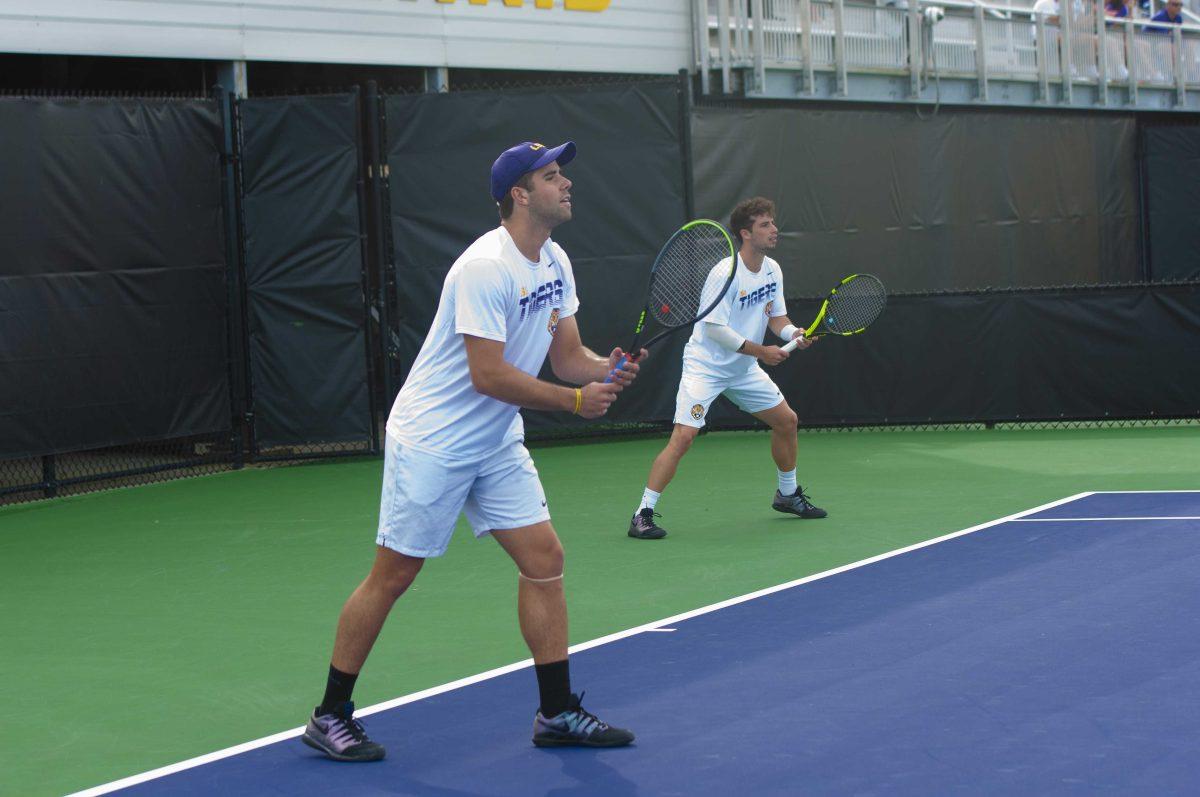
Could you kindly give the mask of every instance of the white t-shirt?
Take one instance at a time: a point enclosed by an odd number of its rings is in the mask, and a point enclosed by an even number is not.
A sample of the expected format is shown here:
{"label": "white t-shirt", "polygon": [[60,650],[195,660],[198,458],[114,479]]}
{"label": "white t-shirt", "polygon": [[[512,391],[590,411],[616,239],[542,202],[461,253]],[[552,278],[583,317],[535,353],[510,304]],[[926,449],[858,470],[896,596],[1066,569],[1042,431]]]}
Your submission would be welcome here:
{"label": "white t-shirt", "polygon": [[[758,343],[763,341],[770,318],[787,315],[780,265],[766,256],[758,272],[749,271],[738,255],[738,263],[734,279],[722,300],[707,317],[696,323],[684,350],[683,375],[723,379],[744,375],[758,364],[754,357],[730,351],[707,337],[704,328],[706,323],[727,325],[743,338]],[[718,289],[728,273],[729,262],[726,258],[710,272],[704,291],[706,296]]]}
{"label": "white t-shirt", "polygon": [[439,455],[456,458],[484,456],[513,439],[523,438],[524,430],[518,407],[478,393],[472,385],[463,334],[504,342],[504,361],[535,377],[543,365],[559,321],[575,314],[579,307],[571,264],[562,248],[549,239],[541,249],[539,263],[531,263],[520,252],[502,225],[480,237],[456,260],[446,277],[435,318],[407,379],[395,401],[387,423],[387,433],[405,445]]}

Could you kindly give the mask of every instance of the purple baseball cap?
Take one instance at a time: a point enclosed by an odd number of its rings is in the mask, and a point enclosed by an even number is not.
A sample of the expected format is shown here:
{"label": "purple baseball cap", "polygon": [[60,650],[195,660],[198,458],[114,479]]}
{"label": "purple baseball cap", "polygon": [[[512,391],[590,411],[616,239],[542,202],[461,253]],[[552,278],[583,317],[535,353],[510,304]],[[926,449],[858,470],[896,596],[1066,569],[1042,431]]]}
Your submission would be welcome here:
{"label": "purple baseball cap", "polygon": [[576,145],[570,140],[556,147],[548,148],[542,144],[534,142],[524,142],[502,152],[493,164],[491,171],[490,185],[492,197],[499,203],[502,199],[523,175],[556,161],[563,167],[576,156]]}

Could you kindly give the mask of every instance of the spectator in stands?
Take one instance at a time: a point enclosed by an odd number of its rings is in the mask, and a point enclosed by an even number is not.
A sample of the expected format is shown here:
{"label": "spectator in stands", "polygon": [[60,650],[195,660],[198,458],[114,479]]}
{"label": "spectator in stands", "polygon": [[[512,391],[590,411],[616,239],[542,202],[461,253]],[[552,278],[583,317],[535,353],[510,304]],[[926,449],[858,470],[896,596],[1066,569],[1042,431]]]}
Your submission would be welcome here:
{"label": "spectator in stands", "polygon": [[[1127,79],[1129,73],[1125,62],[1126,54],[1123,40],[1119,37],[1109,37],[1105,36],[1109,74],[1117,80],[1122,81]],[[1110,19],[1106,22],[1106,26],[1115,26],[1124,24],[1115,20],[1122,20],[1134,16],[1133,5],[1134,0],[1105,0],[1105,15]]]}
{"label": "spectator in stands", "polygon": [[[1082,0],[1072,0],[1070,17],[1074,55],[1071,58],[1071,74],[1074,76],[1082,73],[1090,78],[1095,76],[1095,54],[1096,38],[1094,33],[1089,33],[1095,23],[1089,13],[1090,5],[1086,5]],[[1037,0],[1032,12],[1045,16],[1046,26],[1061,27],[1059,0]],[[1049,41],[1057,41],[1061,50],[1062,42],[1057,30],[1048,35]],[[1080,63],[1080,51],[1090,48],[1090,55],[1087,59],[1087,63]],[[1062,53],[1060,63],[1066,63],[1065,53]]]}
{"label": "spectator in stands", "polygon": [[[1179,25],[1183,23],[1183,18],[1182,9],[1183,5],[1182,0],[1167,0],[1163,9],[1154,15],[1151,20],[1157,22],[1164,22]],[[1170,34],[1172,30],[1168,27],[1162,26],[1147,26],[1147,32],[1163,34]]]}
{"label": "spectator in stands", "polygon": [[1105,15],[1110,18],[1123,19],[1132,15],[1132,0],[1106,0],[1105,7]]}

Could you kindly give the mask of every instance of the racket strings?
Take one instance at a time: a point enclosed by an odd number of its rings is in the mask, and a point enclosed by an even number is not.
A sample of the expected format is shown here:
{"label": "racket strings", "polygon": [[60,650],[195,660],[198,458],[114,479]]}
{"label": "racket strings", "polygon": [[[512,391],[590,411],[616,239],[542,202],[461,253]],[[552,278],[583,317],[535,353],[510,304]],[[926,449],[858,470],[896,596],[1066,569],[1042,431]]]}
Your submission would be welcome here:
{"label": "racket strings", "polygon": [[704,307],[717,297],[707,297],[705,287],[710,274],[717,263],[730,256],[729,239],[719,231],[702,225],[681,231],[659,256],[651,288],[651,311],[658,322],[666,326],[677,326],[694,321]]}
{"label": "racket strings", "polygon": [[880,281],[870,275],[861,275],[840,286],[830,298],[823,323],[832,332],[842,334],[853,332],[866,327],[877,318],[886,306],[886,290]]}

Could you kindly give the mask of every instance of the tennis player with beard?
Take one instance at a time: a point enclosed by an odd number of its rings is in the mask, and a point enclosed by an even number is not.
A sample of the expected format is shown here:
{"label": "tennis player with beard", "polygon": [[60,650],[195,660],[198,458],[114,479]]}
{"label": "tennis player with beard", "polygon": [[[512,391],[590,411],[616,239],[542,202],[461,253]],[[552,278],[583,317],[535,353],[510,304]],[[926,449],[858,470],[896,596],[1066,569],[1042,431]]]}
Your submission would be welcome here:
{"label": "tennis player with beard", "polygon": [[[525,447],[520,407],[574,413],[590,419],[603,416],[622,389],[634,381],[639,366],[628,361],[610,385],[603,382],[624,354],[619,348],[602,358],[582,345],[575,314],[579,306],[570,259],[549,233],[572,216],[571,185],[563,169],[577,154],[572,141],[552,148],[528,141],[502,152],[491,169],[491,192],[499,207],[501,224],[472,243],[452,266],[445,280],[435,319],[389,417],[376,554],[372,570],[346,602],[340,615],[324,697],[311,716],[302,740],[340,762],[383,759],[385,748],[369,739],[361,723],[353,717],[352,689],[393,604],[412,584],[426,559],[444,554],[460,512],[465,513],[477,538],[490,535],[515,562],[519,584],[518,611],[520,629],[533,657],[540,699],[533,726],[534,745],[621,746],[633,741],[633,733],[607,724],[582,708],[570,685],[567,650],[567,613],[563,586],[564,556],[533,461]],[[577,387],[565,387],[537,379],[548,354],[556,377]]]}
{"label": "tennis player with beard", "polygon": [[[773,366],[785,361],[790,354],[777,345],[762,345],[767,328],[785,342],[799,337],[801,350],[813,344],[787,317],[781,268],[766,254],[776,248],[778,233],[774,203],[759,196],[741,202],[731,214],[730,228],[740,243],[735,277],[723,299],[707,317],[695,324],[693,333],[685,347],[672,436],[653,463],[643,497],[629,524],[628,536],[639,539],[662,539],[668,532],[655,522],[657,501],[675,475],[677,467],[702,428],[711,403],[721,394],[771,428],[771,454],[778,470],[778,482],[771,508],[807,519],[827,517],[825,511],[813,505],[796,481],[797,441],[797,416],[758,362]],[[720,285],[729,268],[727,259],[710,272],[709,283]]]}

